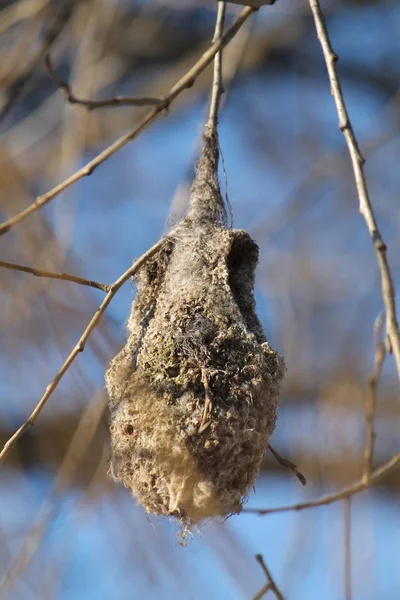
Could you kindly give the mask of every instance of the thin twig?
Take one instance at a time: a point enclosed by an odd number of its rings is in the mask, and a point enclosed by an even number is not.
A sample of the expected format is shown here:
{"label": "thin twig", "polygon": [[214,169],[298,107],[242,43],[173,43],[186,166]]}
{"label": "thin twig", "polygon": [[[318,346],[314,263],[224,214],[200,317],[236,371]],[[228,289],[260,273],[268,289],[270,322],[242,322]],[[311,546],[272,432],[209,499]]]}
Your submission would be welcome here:
{"label": "thin twig", "polygon": [[34,425],[38,416],[49,398],[52,394],[67,371],[80,352],[83,352],[87,341],[94,329],[98,324],[103,314],[115,295],[125,282],[137,272],[162,246],[168,238],[161,238],[156,244],[145,253],[109,287],[109,290],[103,301],[86,328],[76,345],[73,349],[57,374],[47,387],[44,394],[29,417],[23,424],[6,443],[0,453],[0,463],[4,460],[16,442],[30,426]]}
{"label": "thin twig", "polygon": [[[194,173],[193,170],[193,165],[197,163],[202,149],[202,137],[205,125],[201,122],[188,164],[187,172],[185,173],[184,180],[180,182],[173,196],[165,228],[166,231],[183,216],[187,199]],[[219,115],[227,99],[227,94],[234,82],[236,76],[247,45],[249,41],[250,31],[250,24],[249,20],[236,37],[235,40],[224,53],[224,93],[221,99],[219,109]],[[210,98],[210,105],[212,93],[211,91]],[[221,157],[223,163],[222,152]]]}
{"label": "thin twig", "polygon": [[344,548],[345,546],[344,557],[345,591],[345,600],[351,600],[351,532],[351,497],[344,498]]}
{"label": "thin twig", "polygon": [[0,268],[6,268],[6,269],[19,271],[31,274],[37,277],[56,279],[67,281],[94,288],[99,289],[105,292],[109,292],[110,286],[108,285],[102,284],[95,281],[64,273],[60,273],[45,271],[9,262],[0,261]]}
{"label": "thin twig", "polygon": [[262,515],[266,515],[274,513],[283,512],[298,511],[316,507],[329,505],[343,499],[351,497],[367,489],[377,482],[394,468],[400,461],[400,452],[372,472],[368,484],[362,479],[353,483],[352,485],[332,494],[324,496],[322,498],[306,502],[267,509],[258,509],[244,508],[242,512]]}
{"label": "thin twig", "polygon": [[163,110],[168,108],[179,95],[186,89],[191,87],[199,76],[211,62],[218,51],[229,43],[235,36],[247,19],[257,10],[250,7],[245,7],[234,23],[221,39],[213,43],[210,47],[195,64],[169,91],[164,98],[163,103],[153,108],[144,118],[140,124],[131,131],[121,137],[83,167],[70,176],[43,195],[37,197],[34,202],[21,212],[0,224],[0,235],[8,232],[11,228],[51,200],[60,193],[84,177],[91,175],[96,168],[128,143],[134,139],[152,122],[156,119]]}
{"label": "thin twig", "polygon": [[[215,56],[214,61],[213,80],[208,125],[211,129],[217,127],[219,109],[221,96],[223,92],[222,69],[222,48]],[[214,43],[222,39],[225,18],[226,6],[225,1],[219,1],[218,6],[216,24],[213,42]]]}
{"label": "thin twig", "polygon": [[260,600],[264,597],[267,592],[271,590],[271,588],[270,584],[267,584],[254,596],[253,600]]}
{"label": "thin twig", "polygon": [[303,485],[306,485],[306,479],[304,475],[297,469],[297,466],[287,459],[282,457],[268,442],[267,447],[273,455],[279,464],[288,469],[292,471]]}
{"label": "thin twig", "polygon": [[373,457],[375,436],[374,427],[374,422],[376,399],[376,393],[377,387],[381,374],[383,364],[386,354],[385,348],[382,339],[382,333],[384,321],[384,315],[382,314],[377,317],[375,324],[375,352],[374,369],[368,381],[369,387],[369,391],[366,404],[366,442],[364,456],[364,466],[363,477],[366,483],[368,483],[373,466]]}
{"label": "thin twig", "polygon": [[285,600],[282,594],[279,590],[273,579],[269,570],[261,554],[257,554],[255,557],[257,561],[260,565],[267,579],[267,584],[262,589],[254,598],[254,600],[260,600],[265,593],[270,590],[275,594],[277,600]]}
{"label": "thin twig", "polygon": [[385,308],[387,333],[395,359],[398,376],[400,380],[400,336],[396,313],[395,295],[392,277],[387,258],[387,248],[378,227],[370,199],[363,167],[365,161],[360,152],[357,140],[346,107],[336,67],[337,56],[333,50],[330,41],[323,14],[320,7],[319,0],[309,0],[318,36],[323,52],[331,86],[331,93],[334,99],[339,119],[339,127],[345,138],[351,159],[359,201],[359,210],[365,221],[374,246],[380,273],[382,296]]}
{"label": "thin twig", "polygon": [[166,101],[162,98],[142,97],[118,96],[103,100],[94,100],[78,98],[72,91],[70,85],[59,77],[52,63],[50,55],[48,53],[45,58],[45,65],[50,75],[56,86],[60,89],[67,103],[85,106],[89,111],[105,107],[128,106],[153,106],[164,105]]}

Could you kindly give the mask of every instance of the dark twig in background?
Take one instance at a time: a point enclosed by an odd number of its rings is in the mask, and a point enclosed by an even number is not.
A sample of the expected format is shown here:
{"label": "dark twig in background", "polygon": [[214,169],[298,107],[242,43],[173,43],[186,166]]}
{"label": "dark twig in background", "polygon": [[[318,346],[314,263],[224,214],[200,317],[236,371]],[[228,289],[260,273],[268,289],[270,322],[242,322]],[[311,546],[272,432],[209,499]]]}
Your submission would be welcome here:
{"label": "dark twig in background", "polygon": [[282,457],[268,442],[267,446],[270,451],[278,462],[280,464],[284,467],[292,471],[303,485],[306,485],[306,479],[304,475],[298,470],[297,466],[287,459]]}
{"label": "dark twig in background", "polygon": [[279,590],[273,579],[269,570],[261,554],[257,554],[255,557],[257,561],[260,565],[267,579],[267,583],[254,598],[253,600],[261,600],[268,591],[272,591],[274,594],[277,600],[284,600],[284,596],[282,594]]}

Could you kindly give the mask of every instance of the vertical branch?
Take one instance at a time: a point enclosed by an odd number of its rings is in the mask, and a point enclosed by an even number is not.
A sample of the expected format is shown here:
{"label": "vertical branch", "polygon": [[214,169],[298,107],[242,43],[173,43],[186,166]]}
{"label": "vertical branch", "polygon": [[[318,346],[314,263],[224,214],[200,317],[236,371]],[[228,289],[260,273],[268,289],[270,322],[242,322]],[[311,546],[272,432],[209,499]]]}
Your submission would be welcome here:
{"label": "vertical branch", "polygon": [[398,376],[400,380],[400,336],[396,313],[395,295],[392,277],[386,254],[387,248],[378,227],[370,199],[363,167],[365,162],[359,149],[358,144],[346,107],[336,67],[338,57],[334,52],[331,45],[323,14],[320,7],[319,0],[309,0],[310,7],[312,12],[318,36],[325,60],[331,87],[331,93],[334,99],[339,120],[339,127],[345,138],[351,159],[359,202],[359,210],[365,221],[375,249],[380,275],[382,296],[385,309],[387,335],[394,355]]}
{"label": "vertical branch", "polygon": [[[221,96],[224,90],[223,88],[222,73],[222,47],[219,52],[215,55],[214,61],[213,80],[212,91],[208,124],[209,127],[215,129],[218,121],[218,115]],[[218,7],[215,31],[213,41],[214,43],[222,39],[225,18],[226,6],[225,1],[223,0],[218,2]]]}
{"label": "vertical branch", "polygon": [[344,557],[345,565],[344,563],[345,583],[345,600],[351,600],[351,497],[346,497],[344,500],[344,546],[345,546]]}
{"label": "vertical branch", "polygon": [[[222,91],[222,45],[214,57],[214,64],[213,79],[209,117],[204,131],[202,152],[191,191],[188,215],[189,222],[203,225],[207,223],[225,225],[227,221],[227,212],[220,191],[218,174],[219,152],[219,145],[217,125],[218,121],[218,113]],[[223,30],[225,14],[225,1],[219,1],[214,34],[213,44],[220,44],[223,37]]]}
{"label": "vertical branch", "polygon": [[366,404],[366,440],[364,456],[364,463],[363,480],[367,485],[370,479],[373,466],[373,456],[375,436],[374,427],[374,422],[376,399],[376,392],[381,373],[384,360],[386,354],[384,345],[382,339],[382,332],[384,320],[384,315],[380,314],[376,320],[375,325],[375,354],[374,369],[369,378],[369,387],[368,396]]}

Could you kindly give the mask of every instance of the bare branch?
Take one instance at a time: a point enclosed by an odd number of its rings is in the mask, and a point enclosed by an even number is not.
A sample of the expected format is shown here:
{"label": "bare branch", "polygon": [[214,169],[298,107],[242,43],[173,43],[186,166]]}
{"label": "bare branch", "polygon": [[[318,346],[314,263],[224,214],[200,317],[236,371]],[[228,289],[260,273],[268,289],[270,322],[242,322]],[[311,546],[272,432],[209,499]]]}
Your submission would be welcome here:
{"label": "bare branch", "polygon": [[277,600],[285,600],[282,594],[279,590],[275,583],[267,566],[261,554],[257,554],[255,557],[257,561],[260,565],[267,579],[267,583],[265,587],[263,587],[261,591],[255,596],[253,600],[260,600],[266,592],[271,590],[275,595]]}
{"label": "bare branch", "polygon": [[163,110],[168,108],[179,95],[186,89],[191,87],[199,76],[212,61],[217,52],[231,41],[249,17],[255,12],[255,8],[245,7],[234,23],[221,39],[213,43],[210,47],[187,73],[172,87],[164,98],[163,103],[153,108],[144,118],[140,124],[131,131],[121,137],[83,167],[43,195],[37,197],[35,201],[25,209],[13,217],[0,224],[0,234],[6,233],[15,225],[47,203],[60,193],[84,177],[91,175],[96,168],[128,143],[134,139],[152,122],[156,119]]}
{"label": "bare branch", "polygon": [[[221,96],[223,92],[222,69],[222,49],[215,55],[214,62],[213,81],[208,124],[209,128],[215,128],[217,124]],[[213,42],[220,41],[222,38],[226,9],[226,5],[224,1],[219,1],[217,15],[216,24]]]}
{"label": "bare branch", "polygon": [[255,513],[260,515],[264,515],[281,512],[299,511],[305,509],[328,505],[340,500],[351,497],[367,489],[380,480],[400,462],[400,451],[381,466],[372,472],[368,484],[362,479],[353,483],[352,485],[337,492],[312,501],[268,509],[256,509],[244,508],[241,512],[250,513]]}
{"label": "bare branch", "polygon": [[157,243],[144,254],[109,287],[109,291],[98,309],[94,315],[74,348],[55,377],[47,387],[44,394],[29,417],[23,424],[6,443],[0,453],[0,464],[11,450],[16,442],[30,426],[34,425],[39,415],[47,401],[58,385],[60,381],[76,358],[80,352],[83,352],[87,341],[94,329],[98,324],[103,314],[115,295],[125,282],[137,272],[162,246],[168,238],[161,238]]}
{"label": "bare branch", "polygon": [[323,14],[320,7],[319,0],[309,0],[318,36],[323,52],[331,86],[331,93],[334,99],[339,119],[339,127],[345,138],[351,159],[359,201],[359,210],[365,221],[374,246],[380,273],[382,296],[385,308],[387,333],[395,359],[398,376],[400,380],[400,336],[396,313],[395,295],[392,277],[387,258],[387,248],[378,227],[370,199],[363,167],[365,161],[361,154],[358,144],[346,107],[336,67],[337,56],[334,52],[331,45]]}
{"label": "bare branch", "polygon": [[37,277],[49,278],[67,281],[94,288],[99,289],[105,292],[109,292],[110,286],[76,276],[65,273],[60,273],[45,271],[13,263],[2,261],[0,261],[0,268],[6,268],[6,269],[19,271],[31,274]]}
{"label": "bare branch", "polygon": [[103,100],[99,100],[79,99],[72,91],[70,85],[59,77],[52,63],[50,55],[48,53],[45,58],[46,67],[52,79],[56,85],[62,92],[66,101],[71,104],[76,104],[86,107],[89,111],[105,107],[128,106],[156,106],[160,105],[164,106],[165,100],[161,98],[141,97],[118,96]]}
{"label": "bare branch", "polygon": [[296,476],[302,484],[302,485],[306,485],[306,479],[304,475],[297,469],[297,466],[287,459],[283,458],[268,442],[267,447],[273,455],[279,464],[286,468],[291,470]]}
{"label": "bare branch", "polygon": [[366,405],[366,442],[364,456],[364,468],[363,477],[366,483],[368,483],[373,466],[373,455],[375,435],[374,428],[374,420],[376,400],[376,390],[381,374],[383,364],[386,354],[385,348],[382,339],[382,332],[384,320],[384,315],[382,314],[376,319],[375,326],[375,359],[374,370],[369,379],[369,392]]}

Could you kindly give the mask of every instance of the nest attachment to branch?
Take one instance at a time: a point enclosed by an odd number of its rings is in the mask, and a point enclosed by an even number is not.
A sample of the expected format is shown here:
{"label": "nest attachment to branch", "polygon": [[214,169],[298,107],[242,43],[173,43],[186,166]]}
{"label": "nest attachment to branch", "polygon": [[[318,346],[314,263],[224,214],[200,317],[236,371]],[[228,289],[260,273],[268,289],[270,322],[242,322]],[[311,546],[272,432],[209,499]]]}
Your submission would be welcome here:
{"label": "nest attachment to branch", "polygon": [[268,344],[255,310],[253,294],[254,276],[259,248],[245,231],[226,229],[226,213],[218,182],[218,141],[216,131],[206,127],[203,152],[192,189],[188,214],[159,252],[143,266],[137,278],[138,291],[128,323],[129,334],[126,345],[113,360],[106,374],[106,384],[109,397],[112,454],[110,471],[113,478],[124,483],[148,512],[176,517],[186,528],[206,518],[239,513],[245,498],[255,481],[264,457],[269,437],[275,427],[277,395],[284,370],[283,360]]}

